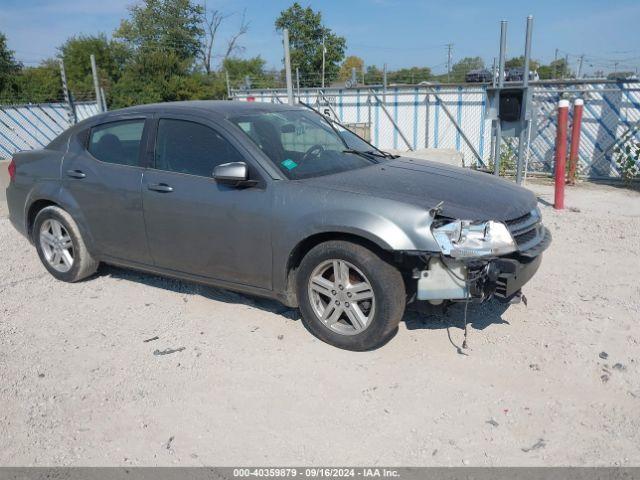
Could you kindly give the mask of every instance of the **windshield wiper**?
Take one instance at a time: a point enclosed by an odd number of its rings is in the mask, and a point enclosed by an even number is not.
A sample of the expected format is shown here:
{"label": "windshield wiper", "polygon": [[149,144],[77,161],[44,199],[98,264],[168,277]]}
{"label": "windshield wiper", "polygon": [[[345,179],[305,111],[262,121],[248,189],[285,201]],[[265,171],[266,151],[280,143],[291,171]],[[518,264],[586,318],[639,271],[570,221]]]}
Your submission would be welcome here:
{"label": "windshield wiper", "polygon": [[364,152],[366,153],[380,157],[385,158],[394,159],[399,157],[399,155],[395,155],[381,150],[373,151],[375,150],[369,150]]}
{"label": "windshield wiper", "polygon": [[358,155],[370,161],[375,161],[373,162],[379,163],[379,161],[372,157],[379,156],[367,151],[362,151],[354,149],[349,148],[341,151],[344,153],[349,153]]}

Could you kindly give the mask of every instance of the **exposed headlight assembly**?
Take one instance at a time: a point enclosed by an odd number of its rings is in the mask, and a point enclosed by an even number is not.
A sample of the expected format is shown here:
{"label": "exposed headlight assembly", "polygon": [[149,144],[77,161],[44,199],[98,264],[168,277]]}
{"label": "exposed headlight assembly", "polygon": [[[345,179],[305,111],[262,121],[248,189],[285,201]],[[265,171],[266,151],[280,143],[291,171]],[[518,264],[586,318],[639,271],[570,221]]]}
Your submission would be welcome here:
{"label": "exposed headlight assembly", "polygon": [[477,223],[465,220],[457,220],[438,227],[432,227],[432,233],[443,254],[456,258],[470,258],[492,256],[497,256],[517,251],[517,246],[505,224],[494,221],[490,221]]}

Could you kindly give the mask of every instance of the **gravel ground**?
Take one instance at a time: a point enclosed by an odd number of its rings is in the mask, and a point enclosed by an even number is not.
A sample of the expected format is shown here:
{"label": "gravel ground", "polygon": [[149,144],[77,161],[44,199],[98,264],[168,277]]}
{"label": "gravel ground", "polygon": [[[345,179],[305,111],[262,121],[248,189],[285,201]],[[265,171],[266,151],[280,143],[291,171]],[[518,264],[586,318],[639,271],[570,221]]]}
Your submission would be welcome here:
{"label": "gravel ground", "polygon": [[640,465],[640,282],[640,194],[628,190],[587,184],[568,189],[567,210],[558,213],[551,208],[552,186],[539,184],[531,186],[540,197],[544,217],[555,238],[538,273],[525,290],[529,303],[504,308],[494,303],[470,307],[470,349],[460,354],[462,310],[458,305],[446,312],[407,313],[397,336],[382,349],[365,353],[343,352],[315,340],[302,326],[297,313],[273,302],[115,268],[103,268],[93,279],[74,285],[57,282],[45,272],[30,244],[12,229],[6,218],[0,218],[0,403],[0,464],[5,465],[373,465]]}

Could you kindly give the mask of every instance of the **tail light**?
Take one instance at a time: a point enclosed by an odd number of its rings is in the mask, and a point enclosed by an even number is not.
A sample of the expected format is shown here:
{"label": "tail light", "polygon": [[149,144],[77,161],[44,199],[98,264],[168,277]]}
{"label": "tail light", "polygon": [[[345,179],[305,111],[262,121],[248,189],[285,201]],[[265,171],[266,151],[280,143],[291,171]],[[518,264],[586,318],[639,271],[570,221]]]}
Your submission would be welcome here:
{"label": "tail light", "polygon": [[16,173],[16,167],[15,160],[12,158],[8,166],[8,171],[10,179],[10,181],[13,181],[15,177]]}

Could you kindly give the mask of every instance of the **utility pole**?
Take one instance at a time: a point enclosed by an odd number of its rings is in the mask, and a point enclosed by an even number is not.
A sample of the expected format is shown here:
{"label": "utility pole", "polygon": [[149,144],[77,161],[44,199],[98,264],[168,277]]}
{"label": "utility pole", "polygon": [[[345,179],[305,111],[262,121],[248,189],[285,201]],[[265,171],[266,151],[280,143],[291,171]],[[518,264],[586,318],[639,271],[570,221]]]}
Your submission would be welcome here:
{"label": "utility pole", "polygon": [[553,67],[553,76],[552,74],[553,79],[556,79],[556,71],[558,56],[559,51],[557,47],[555,50],[555,51]]}
{"label": "utility pole", "polygon": [[300,82],[299,69],[300,68],[296,67],[296,76],[297,94],[298,100],[300,100]]}
{"label": "utility pole", "polygon": [[583,64],[585,54],[581,54],[579,58],[579,60],[576,78],[581,78],[581,75]]}
{"label": "utility pole", "polygon": [[287,28],[283,30],[284,43],[285,65],[288,103],[290,106],[294,104],[293,97],[293,90],[291,70],[290,56],[289,43],[289,32]]}
{"label": "utility pole", "polygon": [[453,43],[449,43],[445,46],[447,46],[447,80],[449,83],[450,79],[450,75],[452,64],[452,53]]}
{"label": "utility pole", "polygon": [[567,53],[565,56],[565,62],[563,78],[565,78],[569,76],[569,56]]}
{"label": "utility pole", "polygon": [[61,79],[64,97],[65,102],[67,106],[68,120],[69,124],[73,124],[77,123],[77,117],[75,109],[71,95],[69,91],[67,82],[66,73],[63,60],[61,58],[59,61],[61,75]]}
{"label": "utility pole", "polygon": [[103,103],[101,99],[101,95],[99,83],[98,73],[96,64],[95,55],[90,53],[90,58],[92,73],[95,92],[96,103],[99,109],[102,113],[104,111],[103,107]]}
{"label": "utility pole", "polygon": [[227,89],[227,94],[228,98],[231,98],[231,92],[229,75],[227,70],[225,70],[226,83]]}
{"label": "utility pole", "polygon": [[325,66],[326,56],[325,37],[323,32],[322,43],[322,87],[324,90],[325,86]]}

